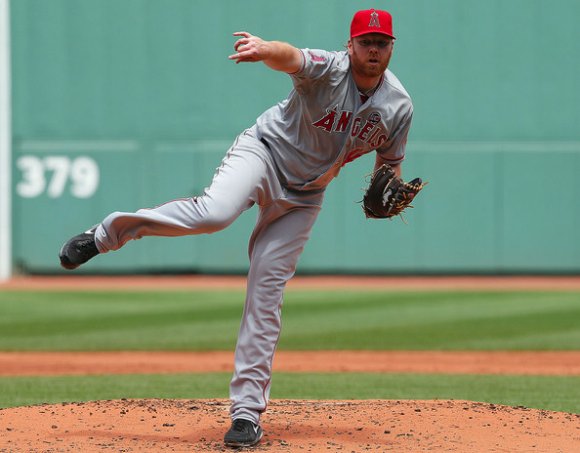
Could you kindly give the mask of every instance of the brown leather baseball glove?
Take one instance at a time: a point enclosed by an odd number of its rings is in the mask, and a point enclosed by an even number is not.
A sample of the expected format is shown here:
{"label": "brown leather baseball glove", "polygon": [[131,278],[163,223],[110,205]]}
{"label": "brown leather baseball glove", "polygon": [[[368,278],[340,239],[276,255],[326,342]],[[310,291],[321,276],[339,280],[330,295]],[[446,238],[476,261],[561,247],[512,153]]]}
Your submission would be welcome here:
{"label": "brown leather baseball glove", "polygon": [[409,182],[405,182],[399,177],[395,173],[393,169],[390,165],[384,164],[376,170],[372,174],[370,183],[366,190],[362,203],[363,210],[367,218],[372,218],[376,219],[389,218],[399,215],[407,208],[412,208],[411,203],[415,197],[423,188],[426,184],[420,178],[416,178]]}

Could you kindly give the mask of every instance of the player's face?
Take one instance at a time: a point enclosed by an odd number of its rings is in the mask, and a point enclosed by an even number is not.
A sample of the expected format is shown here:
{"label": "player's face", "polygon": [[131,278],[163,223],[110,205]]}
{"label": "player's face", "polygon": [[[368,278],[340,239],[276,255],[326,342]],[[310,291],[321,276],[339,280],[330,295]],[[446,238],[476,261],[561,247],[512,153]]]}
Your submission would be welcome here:
{"label": "player's face", "polygon": [[372,78],[380,76],[387,68],[393,51],[393,39],[381,34],[373,33],[359,36],[351,39],[348,44],[348,49],[351,60],[352,69],[357,76],[368,78]]}

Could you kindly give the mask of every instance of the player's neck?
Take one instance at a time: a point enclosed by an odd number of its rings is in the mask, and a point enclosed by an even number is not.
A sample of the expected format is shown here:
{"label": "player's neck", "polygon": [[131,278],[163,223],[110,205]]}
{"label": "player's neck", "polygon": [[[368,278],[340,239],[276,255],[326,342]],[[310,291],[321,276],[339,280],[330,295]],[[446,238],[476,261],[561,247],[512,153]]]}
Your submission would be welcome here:
{"label": "player's neck", "polygon": [[382,74],[376,77],[363,77],[358,75],[353,72],[353,78],[356,85],[359,91],[364,94],[370,93],[374,93],[374,92],[378,87],[382,81],[384,75]]}

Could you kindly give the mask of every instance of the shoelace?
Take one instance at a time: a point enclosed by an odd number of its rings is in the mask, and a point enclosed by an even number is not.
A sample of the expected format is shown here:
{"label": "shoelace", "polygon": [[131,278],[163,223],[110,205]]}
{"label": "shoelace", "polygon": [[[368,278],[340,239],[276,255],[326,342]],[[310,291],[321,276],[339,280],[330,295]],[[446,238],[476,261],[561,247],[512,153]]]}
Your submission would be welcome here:
{"label": "shoelace", "polygon": [[78,241],[76,249],[77,248],[78,250],[82,250],[94,244],[94,237],[91,235],[89,235],[87,233],[87,237],[82,239]]}
{"label": "shoelace", "polygon": [[250,423],[242,419],[237,419],[239,420],[234,420],[232,429],[239,432],[241,432],[245,431],[245,423]]}

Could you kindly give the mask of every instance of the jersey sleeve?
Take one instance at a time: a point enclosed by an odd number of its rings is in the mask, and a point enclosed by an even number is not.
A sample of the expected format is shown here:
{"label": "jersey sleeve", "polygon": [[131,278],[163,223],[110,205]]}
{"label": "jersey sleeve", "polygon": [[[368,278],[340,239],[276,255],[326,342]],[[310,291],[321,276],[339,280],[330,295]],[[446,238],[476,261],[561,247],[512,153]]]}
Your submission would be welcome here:
{"label": "jersey sleeve", "polygon": [[303,56],[303,62],[300,70],[290,75],[293,81],[294,86],[297,91],[303,93],[307,92],[311,87],[315,85],[317,81],[327,76],[336,58],[336,52],[331,52],[323,50],[311,49],[300,49]]}
{"label": "jersey sleeve", "polygon": [[404,160],[407,141],[412,119],[413,113],[411,109],[401,121],[398,126],[384,144],[380,148],[376,150],[378,155],[387,163],[392,165],[396,165],[400,163]]}

